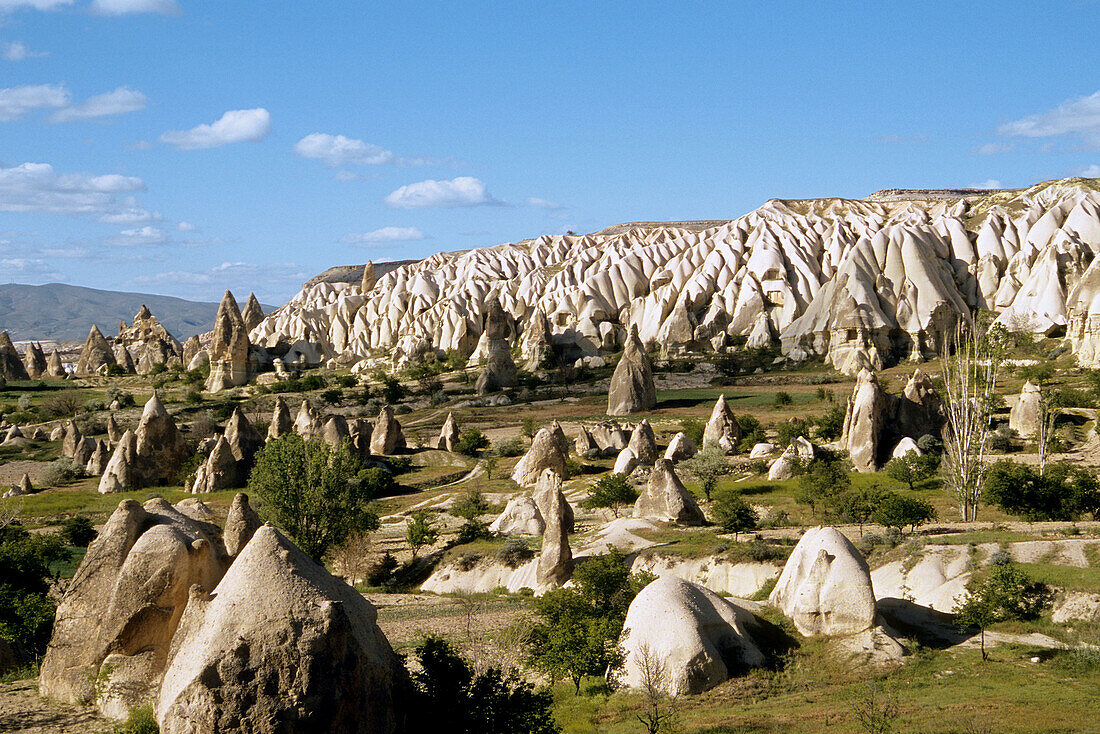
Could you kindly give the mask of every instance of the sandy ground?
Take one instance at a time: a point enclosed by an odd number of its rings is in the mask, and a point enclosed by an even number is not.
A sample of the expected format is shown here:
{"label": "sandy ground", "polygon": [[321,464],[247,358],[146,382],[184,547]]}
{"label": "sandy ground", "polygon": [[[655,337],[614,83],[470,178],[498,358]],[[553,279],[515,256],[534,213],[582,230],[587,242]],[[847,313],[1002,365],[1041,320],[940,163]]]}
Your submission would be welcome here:
{"label": "sandy ground", "polygon": [[42,477],[49,464],[45,462],[17,460],[0,465],[0,486],[5,488],[9,485],[15,485],[19,483],[24,473],[28,474],[33,485],[40,486],[42,482]]}
{"label": "sandy ground", "polygon": [[104,734],[111,731],[111,725],[88,708],[49,701],[38,696],[36,679],[0,685],[0,732],[7,734]]}

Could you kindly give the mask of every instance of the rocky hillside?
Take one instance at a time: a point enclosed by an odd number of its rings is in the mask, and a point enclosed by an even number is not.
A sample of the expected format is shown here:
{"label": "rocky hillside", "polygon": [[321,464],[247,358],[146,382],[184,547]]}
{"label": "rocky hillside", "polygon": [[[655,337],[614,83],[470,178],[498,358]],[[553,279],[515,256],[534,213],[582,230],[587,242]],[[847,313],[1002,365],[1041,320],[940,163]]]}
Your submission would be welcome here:
{"label": "rocky hillside", "polygon": [[327,359],[364,368],[382,359],[406,360],[429,349],[476,354],[488,305],[495,298],[515,321],[515,340],[528,351],[539,346],[525,343],[527,332],[545,334],[568,354],[580,356],[620,350],[630,326],[636,326],[643,341],[669,351],[719,351],[734,345],[778,345],[790,360],[821,357],[844,373],[933,357],[955,325],[980,309],[993,310],[1008,327],[1056,336],[1064,334],[1083,364],[1100,364],[1100,274],[1094,255],[1100,248],[1100,180],[1075,178],[1042,183],[1022,190],[889,190],[865,199],[772,200],[736,220],[724,222],[636,223],[585,236],[550,236],[459,253],[442,253],[382,275],[365,291],[356,283],[315,283],[252,329],[251,340],[264,346],[308,341]]}
{"label": "rocky hillside", "polygon": [[54,283],[40,286],[13,284],[0,285],[0,329],[7,330],[13,340],[64,341],[84,340],[92,323],[112,333],[122,320],[130,321],[143,304],[161,317],[161,323],[174,335],[181,339],[210,329],[219,304],[194,302],[172,297],[148,294],[117,292]]}

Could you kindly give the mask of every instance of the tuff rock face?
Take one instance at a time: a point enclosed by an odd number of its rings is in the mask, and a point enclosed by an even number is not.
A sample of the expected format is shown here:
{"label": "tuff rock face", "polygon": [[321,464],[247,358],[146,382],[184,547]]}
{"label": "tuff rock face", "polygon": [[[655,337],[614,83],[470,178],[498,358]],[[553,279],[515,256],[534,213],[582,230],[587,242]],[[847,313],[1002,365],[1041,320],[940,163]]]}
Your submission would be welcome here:
{"label": "tuff rock face", "polygon": [[207,493],[238,486],[237,477],[237,463],[225,435],[218,437],[214,447],[196,472],[195,479],[190,491],[194,493]]}
{"label": "tuff rock face", "polygon": [[1017,400],[1010,411],[1009,427],[1014,430],[1022,437],[1031,438],[1037,435],[1039,431],[1042,411],[1042,387],[1029,381],[1025,383]]}
{"label": "tuff rock face", "polygon": [[663,691],[672,696],[696,694],[708,690],[730,678],[737,671],[762,665],[766,659],[753,638],[753,633],[760,625],[754,613],[760,606],[743,600],[722,597],[703,587],[679,578],[667,576],[651,582],[633,600],[628,610],[621,640],[625,655],[624,666],[617,679],[621,684],[633,688],[645,688],[647,667],[664,672]]}
{"label": "tuff rock face", "polygon": [[136,466],[137,460],[137,440],[133,431],[127,430],[120,439],[102,474],[98,488],[99,493],[106,494],[128,491],[140,487],[140,474]]}
{"label": "tuff rock face", "polygon": [[93,325],[90,330],[77,364],[75,373],[79,377],[88,377],[103,373],[108,367],[117,363],[111,346],[97,326]]}
{"label": "tuff rock face", "polygon": [[402,429],[390,406],[384,406],[381,411],[373,429],[370,440],[370,449],[372,454],[381,455],[392,455],[405,450],[406,444]]}
{"label": "tuff rock face", "polygon": [[[544,520],[551,509],[551,505],[556,502],[559,494],[564,501],[564,495],[562,491],[562,475],[552,469],[543,471],[537,479],[532,495],[541,515]],[[575,528],[575,514],[571,505],[565,500],[562,510],[563,525],[568,533],[573,533]]]}
{"label": "tuff rock face", "polygon": [[172,418],[155,392],[146,404],[136,431],[136,453],[143,486],[165,483],[173,479],[181,463],[188,458],[189,453],[186,442]]}
{"label": "tuff rock face", "polygon": [[489,527],[492,532],[501,535],[522,535],[541,536],[545,530],[545,524],[541,511],[533,498],[526,495],[517,495],[510,500],[502,512]]}
{"label": "tuff rock face", "polygon": [[437,449],[446,451],[453,452],[460,436],[460,432],[452,413],[449,412],[447,417],[441,429],[440,435],[437,442]]}
{"label": "tuff rock face", "polygon": [[250,345],[247,328],[238,306],[231,292],[227,290],[219,306],[209,348],[211,371],[206,383],[206,389],[210,392],[217,392],[224,389],[245,384],[249,377],[249,349]]}
{"label": "tuff rock face", "polygon": [[267,436],[268,440],[274,439],[293,431],[294,427],[294,423],[291,418],[288,406],[281,396],[276,398],[271,421],[268,428]]}
{"label": "tuff rock face", "polygon": [[887,396],[880,386],[874,374],[865,369],[860,371],[853,393],[849,400],[841,443],[849,452],[853,466],[859,472],[872,472],[877,470],[880,450],[879,440],[888,416],[889,406]]}
{"label": "tuff rock face", "polygon": [[686,525],[700,525],[705,523],[705,517],[692,496],[675,473],[670,461],[666,459],[658,459],[650,475],[646,487],[634,505],[634,517],[656,519]]}
{"label": "tuff rock face", "polygon": [[46,375],[47,367],[47,362],[46,357],[39,342],[29,344],[25,353],[23,361],[29,379],[38,379]]}
{"label": "tuff rock face", "polygon": [[204,734],[223,733],[290,734],[312,732],[388,733],[395,731],[394,690],[401,676],[400,663],[376,623],[377,613],[361,594],[332,576],[272,526],[258,528],[217,585],[193,588],[172,644],[156,704],[157,719],[163,734]]}
{"label": "tuff rock face", "polygon": [[263,523],[257,513],[251,508],[247,493],[236,493],[228,514],[223,532],[223,541],[227,554],[232,557],[236,557]]}
{"label": "tuff rock face", "polygon": [[65,378],[67,374],[57,349],[54,349],[51,353],[47,360],[46,376],[53,378]]}
{"label": "tuff rock face", "polygon": [[211,589],[221,578],[228,563],[217,527],[189,517],[159,497],[140,505],[132,500],[123,500],[91,545],[58,607],[53,635],[42,666],[39,684],[42,695],[72,702],[94,702],[101,712],[113,718],[125,718],[127,711],[154,696],[168,657],[170,644],[188,601],[190,587],[195,583]]}
{"label": "tuff rock face", "polygon": [[565,476],[565,457],[553,432],[548,428],[543,427],[537,432],[528,451],[515,466],[511,478],[522,487],[529,487],[535,485],[544,471],[548,469],[552,470],[560,476]]}
{"label": "tuff rock face", "polygon": [[688,436],[682,432],[678,432],[669,443],[665,453],[664,458],[674,463],[693,457],[697,453],[697,448]]}
{"label": "tuff rock face", "polygon": [[714,448],[727,454],[735,453],[740,443],[742,434],[741,429],[735,417],[728,407],[725,395],[721,394],[716,402],[704,431],[703,444],[704,449]]}
{"label": "tuff rock face", "polygon": [[262,321],[264,317],[262,308],[254,293],[250,293],[244,310],[242,316],[246,329],[250,331]]}
{"label": "tuff rock face", "polygon": [[129,327],[124,322],[120,324],[119,333],[115,340],[115,353],[117,362],[129,373],[150,374],[157,365],[182,364],[183,347],[151,313],[143,304]]}
{"label": "tuff rock face", "polygon": [[486,364],[475,385],[477,395],[485,395],[518,385],[517,369],[511,355],[509,340],[512,328],[498,300],[493,302],[489,306],[483,333],[486,340],[487,354]]}
{"label": "tuff rock face", "polygon": [[653,409],[656,405],[656,395],[652,371],[652,364],[639,338],[636,326],[627,339],[622,357],[616,367],[611,380],[608,396],[608,415],[620,416]]}
{"label": "tuff rock face", "polygon": [[628,446],[633,452],[639,464],[648,465],[652,464],[659,455],[653,430],[647,419],[643,420],[632,432]]}
{"label": "tuff rock face", "polygon": [[548,475],[546,480],[539,480],[549,485],[555,485],[556,492],[548,493],[543,514],[545,526],[540,554],[538,559],[536,580],[540,587],[554,586],[564,584],[572,575],[574,564],[568,540],[567,515],[569,506],[560,490],[560,475],[547,468],[544,473]]}
{"label": "tuff rock face", "polygon": [[28,371],[24,363],[10,338],[7,331],[1,331],[0,336],[0,376],[8,380],[29,380]]}
{"label": "tuff rock face", "polygon": [[768,601],[792,619],[799,632],[805,635],[853,635],[873,628],[876,608],[869,569],[863,556],[842,533],[831,527],[819,527],[808,530],[798,542],[786,564]]}
{"label": "tuff rock face", "polygon": [[752,347],[778,342],[785,357],[795,360],[818,356],[848,375],[907,360],[920,361],[935,357],[952,328],[980,308],[995,311],[1000,322],[1047,334],[1064,330],[1083,366],[1100,365],[1100,265],[1090,258],[1100,239],[1100,186],[1092,179],[1066,179],[1009,191],[887,191],[862,199],[772,200],[736,221],[624,225],[584,236],[550,236],[459,253],[442,253],[388,273],[365,289],[357,283],[312,283],[252,330],[252,341],[271,347],[301,340],[314,344],[326,359],[340,356],[359,371],[369,370],[412,334],[422,335],[436,350],[471,354],[482,335],[484,316],[494,300],[527,332],[544,330],[537,313],[545,315],[550,341],[568,359],[618,351],[633,327],[643,343],[667,351],[725,349],[736,337]]}

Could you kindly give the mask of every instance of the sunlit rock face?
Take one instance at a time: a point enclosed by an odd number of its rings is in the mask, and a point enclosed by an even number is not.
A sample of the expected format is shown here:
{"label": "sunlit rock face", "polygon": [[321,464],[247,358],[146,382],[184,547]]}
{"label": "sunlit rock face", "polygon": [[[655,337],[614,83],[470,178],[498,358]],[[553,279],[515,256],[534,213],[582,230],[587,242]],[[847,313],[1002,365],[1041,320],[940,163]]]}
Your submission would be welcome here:
{"label": "sunlit rock face", "polygon": [[1100,272],[1092,261],[1100,242],[1100,181],[1068,178],[1014,191],[884,191],[864,199],[774,200],[734,221],[623,225],[585,236],[550,236],[457,253],[441,253],[384,274],[365,291],[361,283],[320,282],[306,288],[250,331],[251,342],[273,349],[313,346],[312,360],[334,360],[363,371],[385,363],[415,342],[418,351],[476,353],[490,304],[499,302],[516,327],[507,342],[532,363],[536,346],[551,342],[566,360],[619,351],[633,327],[646,347],[668,353],[778,344],[789,359],[821,358],[846,374],[935,357],[958,321],[968,322],[977,309],[992,310],[1006,327],[1066,337],[1086,365],[1100,364]]}

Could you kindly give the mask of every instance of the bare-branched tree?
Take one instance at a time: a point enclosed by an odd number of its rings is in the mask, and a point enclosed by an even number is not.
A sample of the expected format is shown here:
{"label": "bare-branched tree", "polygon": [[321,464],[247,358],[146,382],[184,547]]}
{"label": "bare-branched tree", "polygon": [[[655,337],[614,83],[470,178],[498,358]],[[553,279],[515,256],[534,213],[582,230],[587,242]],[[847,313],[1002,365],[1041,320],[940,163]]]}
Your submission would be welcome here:
{"label": "bare-branched tree", "polygon": [[14,521],[22,511],[24,506],[24,500],[22,496],[16,496],[0,499],[0,530],[2,530]]}
{"label": "bare-branched tree", "polygon": [[640,689],[644,699],[643,710],[637,717],[646,729],[647,734],[657,734],[670,731],[673,727],[676,715],[675,700],[668,694],[669,678],[666,662],[660,655],[647,644],[643,643],[637,649],[634,656],[634,661],[638,668],[640,676]]}
{"label": "bare-branched tree", "polygon": [[965,522],[975,521],[981,500],[987,471],[987,444],[998,376],[1004,350],[1004,330],[998,327],[990,328],[987,316],[980,315],[970,323],[959,322],[950,338],[945,341],[945,349],[942,355],[944,390],[943,396],[947,419],[944,434],[946,458],[944,464],[945,478],[959,505],[961,519]]}

